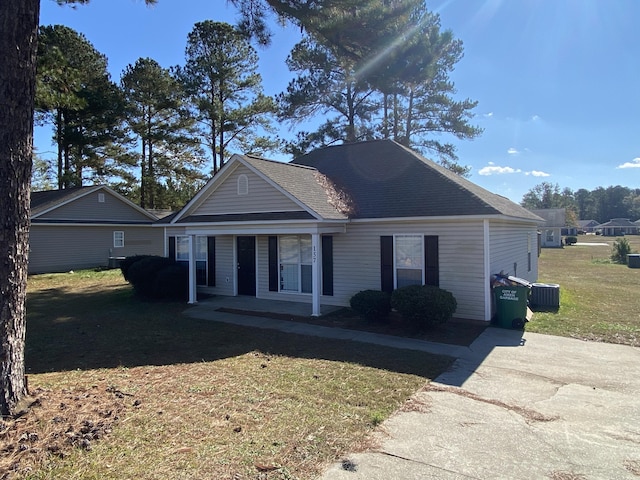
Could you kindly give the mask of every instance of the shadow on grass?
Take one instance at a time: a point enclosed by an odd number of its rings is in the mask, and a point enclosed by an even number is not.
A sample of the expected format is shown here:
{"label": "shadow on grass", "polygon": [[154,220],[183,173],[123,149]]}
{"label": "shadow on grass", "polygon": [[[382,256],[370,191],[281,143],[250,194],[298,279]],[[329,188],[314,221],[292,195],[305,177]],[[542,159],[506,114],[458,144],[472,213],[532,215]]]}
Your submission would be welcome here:
{"label": "shadow on grass", "polygon": [[451,365],[452,359],[420,352],[376,346],[355,342],[328,339],[248,328],[189,318],[182,314],[186,307],[184,303],[145,302],[135,297],[128,285],[84,293],[71,292],[63,287],[30,293],[27,300],[26,369],[31,374],[47,372],[152,365],[165,365],[212,361],[241,355],[256,350],[268,354],[356,363],[386,370],[433,378]]}

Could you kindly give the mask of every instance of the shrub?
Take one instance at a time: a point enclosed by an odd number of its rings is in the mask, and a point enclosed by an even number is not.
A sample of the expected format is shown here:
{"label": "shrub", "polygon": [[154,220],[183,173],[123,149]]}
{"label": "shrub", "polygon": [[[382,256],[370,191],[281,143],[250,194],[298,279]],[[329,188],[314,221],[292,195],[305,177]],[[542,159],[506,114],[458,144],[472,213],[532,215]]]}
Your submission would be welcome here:
{"label": "shrub", "polygon": [[406,322],[419,330],[422,330],[450,320],[457,307],[457,303],[454,297],[451,293],[436,286],[424,285],[413,285],[400,288],[394,291],[391,297],[391,306],[398,311]]}
{"label": "shrub", "polygon": [[350,305],[352,309],[362,317],[370,321],[379,321],[387,318],[391,310],[391,295],[386,292],[374,290],[366,290],[356,293],[350,300]]}
{"label": "shrub", "polygon": [[155,276],[152,294],[152,298],[164,299],[181,300],[185,301],[188,299],[189,281],[189,271],[187,266],[176,263],[162,267]]}
{"label": "shrub", "polygon": [[578,242],[576,241],[578,240],[576,236],[568,236],[566,237],[565,238],[565,244],[568,245],[572,245]]}
{"label": "shrub", "polygon": [[611,257],[612,262],[622,264],[627,264],[627,255],[631,253],[631,246],[626,238],[619,238],[613,243]]}
{"label": "shrub", "polygon": [[133,263],[145,258],[147,258],[151,255],[136,255],[134,256],[126,257],[120,261],[120,268],[124,278],[127,281],[129,281],[128,273],[129,269]]}
{"label": "shrub", "polygon": [[133,286],[136,292],[144,297],[155,298],[162,298],[155,293],[156,285],[156,279],[162,269],[167,267],[177,265],[173,259],[157,256],[148,256],[132,263],[128,270],[128,280]]}

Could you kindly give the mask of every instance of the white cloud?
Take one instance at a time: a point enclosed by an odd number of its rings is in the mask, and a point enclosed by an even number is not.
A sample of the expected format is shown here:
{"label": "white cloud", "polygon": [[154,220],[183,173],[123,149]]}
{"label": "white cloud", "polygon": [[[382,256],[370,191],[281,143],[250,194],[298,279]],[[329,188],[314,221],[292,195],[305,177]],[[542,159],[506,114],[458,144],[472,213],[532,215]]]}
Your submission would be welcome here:
{"label": "white cloud", "polygon": [[504,167],[496,166],[491,163],[490,162],[490,166],[484,167],[478,171],[478,175],[488,176],[493,175],[508,174],[519,173],[522,171],[519,169],[514,169],[511,167]]}
{"label": "white cloud", "polygon": [[539,115],[535,114],[531,117],[531,121],[535,122],[540,121],[541,121],[541,117]]}
{"label": "white cloud", "polygon": [[490,118],[493,117],[494,113],[492,112],[490,112],[488,113],[482,115],[486,118]]}
{"label": "white cloud", "polygon": [[513,155],[518,155],[520,152],[516,149],[512,147],[507,150],[507,152],[508,154]]}
{"label": "white cloud", "polygon": [[617,169],[636,168],[640,168],[640,157],[636,158],[629,162],[626,162],[616,167]]}
{"label": "white cloud", "polygon": [[529,172],[524,173],[526,174],[524,175],[530,175],[536,177],[548,177],[551,175],[548,173],[540,171],[534,171],[536,170]]}

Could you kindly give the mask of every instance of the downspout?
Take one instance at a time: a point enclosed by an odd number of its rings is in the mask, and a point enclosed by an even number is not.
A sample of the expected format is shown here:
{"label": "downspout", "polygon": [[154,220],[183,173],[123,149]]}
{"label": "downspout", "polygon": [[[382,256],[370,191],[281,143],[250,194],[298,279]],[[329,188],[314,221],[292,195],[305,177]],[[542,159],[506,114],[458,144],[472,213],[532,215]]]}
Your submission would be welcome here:
{"label": "downspout", "polygon": [[484,310],[484,321],[490,321],[492,316],[492,292],[490,283],[491,275],[490,267],[491,263],[490,254],[490,228],[488,219],[483,219],[483,233],[484,255]]}

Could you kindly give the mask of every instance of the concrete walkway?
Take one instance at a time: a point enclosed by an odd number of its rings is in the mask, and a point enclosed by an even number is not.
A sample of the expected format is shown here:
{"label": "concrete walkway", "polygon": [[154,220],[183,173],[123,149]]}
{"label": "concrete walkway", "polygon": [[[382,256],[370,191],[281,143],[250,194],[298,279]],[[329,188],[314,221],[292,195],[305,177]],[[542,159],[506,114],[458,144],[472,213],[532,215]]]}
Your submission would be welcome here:
{"label": "concrete walkway", "polygon": [[[441,355],[445,355],[457,358],[465,354],[469,349],[464,347],[393,336],[377,334],[354,330],[327,327],[291,321],[247,315],[242,315],[219,311],[220,308],[238,310],[275,313],[284,315],[301,316],[309,316],[310,308],[308,304],[294,302],[263,300],[244,297],[215,297],[199,303],[184,312],[187,316],[248,327],[276,330],[281,332],[335,339],[353,341],[396,348],[416,350]],[[323,306],[321,311],[328,313],[341,307]]]}
{"label": "concrete walkway", "polygon": [[[470,479],[548,479],[557,480],[640,479],[640,348],[584,341],[503,329],[489,328],[468,348],[257,317],[219,312],[220,303],[206,301],[188,310],[185,314],[198,318],[300,334],[364,342],[455,356],[456,360],[452,367],[415,395],[411,401],[412,408],[397,412],[383,424],[376,434],[379,447],[371,451],[346,455],[341,461],[329,467],[317,480]],[[292,305],[282,305],[284,313],[291,312]],[[273,312],[275,307],[270,301],[268,310]]]}

